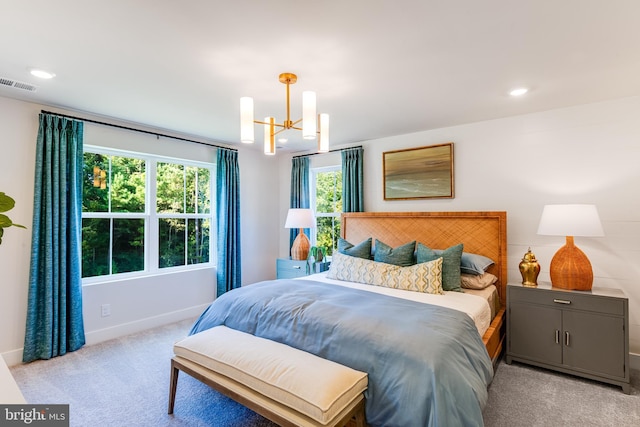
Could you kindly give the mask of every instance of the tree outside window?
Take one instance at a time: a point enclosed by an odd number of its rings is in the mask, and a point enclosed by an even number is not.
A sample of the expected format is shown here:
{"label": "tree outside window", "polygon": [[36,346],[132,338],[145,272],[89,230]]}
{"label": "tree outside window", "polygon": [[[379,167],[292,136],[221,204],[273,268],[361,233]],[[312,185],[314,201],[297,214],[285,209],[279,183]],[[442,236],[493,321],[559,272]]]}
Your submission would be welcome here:
{"label": "tree outside window", "polygon": [[332,255],[337,246],[337,241],[340,236],[340,216],[342,212],[342,172],[340,166],[325,168],[317,168],[311,170],[311,179],[312,209],[314,210],[316,218],[316,229],[312,232],[314,245],[323,249],[328,256]]}

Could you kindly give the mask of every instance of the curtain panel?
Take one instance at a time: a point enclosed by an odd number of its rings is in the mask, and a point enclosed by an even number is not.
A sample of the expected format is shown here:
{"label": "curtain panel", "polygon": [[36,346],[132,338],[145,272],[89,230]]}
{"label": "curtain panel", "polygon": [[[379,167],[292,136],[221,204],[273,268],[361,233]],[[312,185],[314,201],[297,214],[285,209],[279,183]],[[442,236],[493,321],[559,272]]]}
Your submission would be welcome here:
{"label": "curtain panel", "polygon": [[79,349],[85,342],[82,307],[81,247],[82,205],[83,123],[50,114],[40,114],[36,151],[31,259],[26,326],[23,361],[28,362],[39,359],[48,359]]}
{"label": "curtain panel", "polygon": [[241,254],[240,211],[240,190],[238,156],[238,151],[221,148],[217,148],[216,170],[217,248],[217,298],[226,292],[241,286]]}
{"label": "curtain panel", "polygon": [[342,159],[342,165],[343,193],[342,197],[343,203],[343,212],[364,212],[363,187],[363,154],[364,150],[361,146],[356,148],[346,149],[341,151]]}
{"label": "curtain panel", "polygon": [[[310,208],[310,189],[309,182],[310,162],[309,157],[306,156],[302,157],[297,157],[292,159],[291,181],[290,208]],[[290,237],[289,248],[291,248],[295,239],[299,233],[299,229],[293,227],[290,231]],[[310,230],[305,228],[305,234],[310,235]]]}

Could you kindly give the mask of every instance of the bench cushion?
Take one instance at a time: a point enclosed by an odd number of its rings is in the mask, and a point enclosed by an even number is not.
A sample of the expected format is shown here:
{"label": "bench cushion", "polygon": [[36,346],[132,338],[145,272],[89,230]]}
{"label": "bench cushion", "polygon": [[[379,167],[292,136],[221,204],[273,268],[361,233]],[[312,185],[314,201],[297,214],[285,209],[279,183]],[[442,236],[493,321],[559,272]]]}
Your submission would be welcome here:
{"label": "bench cushion", "polygon": [[174,354],[206,368],[224,375],[254,390],[323,424],[328,423],[353,401],[362,395],[368,384],[367,374],[285,345],[222,326],[218,326],[188,337],[174,344]]}

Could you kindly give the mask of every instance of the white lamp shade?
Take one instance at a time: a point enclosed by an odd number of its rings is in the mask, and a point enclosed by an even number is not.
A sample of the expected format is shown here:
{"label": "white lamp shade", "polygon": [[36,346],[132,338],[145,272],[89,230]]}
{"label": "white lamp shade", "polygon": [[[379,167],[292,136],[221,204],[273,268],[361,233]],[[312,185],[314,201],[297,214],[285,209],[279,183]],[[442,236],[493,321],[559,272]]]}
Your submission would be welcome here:
{"label": "white lamp shade", "polygon": [[329,151],[329,114],[319,114],[320,130],[320,137],[318,143],[318,152],[324,153]]}
{"label": "white lamp shade", "polygon": [[264,120],[265,123],[270,123],[264,125],[264,154],[271,155],[275,155],[275,144],[273,132],[274,132],[274,117],[266,117]]}
{"label": "white lamp shade", "polygon": [[303,91],[303,119],[302,130],[304,139],[315,139],[317,134],[316,113],[316,96],[315,92],[309,91]]}
{"label": "white lamp shade", "polygon": [[545,205],[541,217],[538,229],[537,234],[542,235],[565,236],[580,236],[591,237],[604,236],[603,228],[601,224],[596,206],[588,204],[564,204],[560,205]]}
{"label": "white lamp shade", "polygon": [[255,139],[254,136],[254,115],[253,98],[249,97],[241,97],[240,101],[241,121],[241,143],[253,143]]}
{"label": "white lamp shade", "polygon": [[296,208],[289,209],[285,224],[285,228],[315,228],[315,217],[313,211],[310,209]]}

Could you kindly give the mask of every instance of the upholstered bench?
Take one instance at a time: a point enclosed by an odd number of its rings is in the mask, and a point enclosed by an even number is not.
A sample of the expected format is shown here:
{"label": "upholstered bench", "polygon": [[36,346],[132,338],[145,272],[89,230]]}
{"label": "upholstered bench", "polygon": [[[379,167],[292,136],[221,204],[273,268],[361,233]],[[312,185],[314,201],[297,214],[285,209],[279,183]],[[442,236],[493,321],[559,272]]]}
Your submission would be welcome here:
{"label": "upholstered bench", "polygon": [[223,326],[218,326],[185,338],[174,345],[174,356],[171,362],[171,378],[168,413],[173,414],[179,371],[183,371],[281,426],[343,426],[355,417],[356,426],[362,427],[366,425],[364,411],[364,393],[368,384],[367,374],[280,343],[258,337]]}

